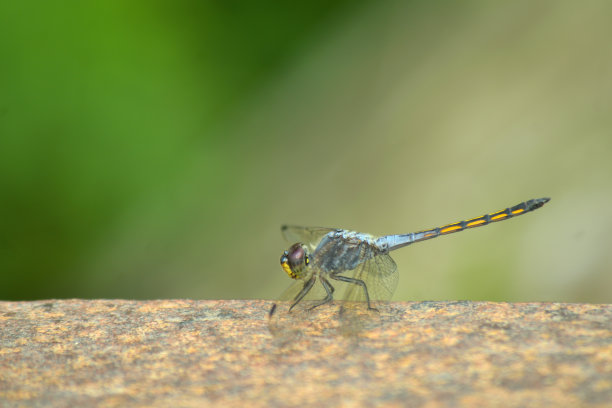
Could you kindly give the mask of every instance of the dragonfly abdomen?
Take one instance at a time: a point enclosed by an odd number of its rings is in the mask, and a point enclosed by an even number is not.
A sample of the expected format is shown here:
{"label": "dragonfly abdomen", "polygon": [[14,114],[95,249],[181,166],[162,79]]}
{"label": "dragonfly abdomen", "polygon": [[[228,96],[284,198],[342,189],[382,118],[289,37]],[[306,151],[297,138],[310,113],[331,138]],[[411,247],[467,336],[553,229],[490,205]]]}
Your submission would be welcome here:
{"label": "dragonfly abdomen", "polygon": [[548,198],[540,198],[526,201],[500,211],[483,215],[472,219],[457,222],[432,229],[406,234],[382,237],[379,242],[386,240],[389,251],[408,245],[412,243],[426,240],[472,228],[483,226],[495,222],[504,220],[530,212],[541,207],[551,199]]}

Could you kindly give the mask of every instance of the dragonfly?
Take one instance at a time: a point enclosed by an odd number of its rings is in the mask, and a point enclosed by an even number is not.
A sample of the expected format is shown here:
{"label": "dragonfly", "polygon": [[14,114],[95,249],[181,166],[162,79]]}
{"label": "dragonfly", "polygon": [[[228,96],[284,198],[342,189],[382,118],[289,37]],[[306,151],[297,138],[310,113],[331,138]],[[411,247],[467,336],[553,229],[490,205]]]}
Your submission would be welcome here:
{"label": "dragonfly", "polygon": [[[539,198],[529,200],[496,212],[430,229],[404,234],[379,236],[336,228],[282,226],[281,231],[286,241],[296,242],[281,254],[280,263],[283,270],[294,282],[279,298],[279,303],[274,303],[269,313],[270,321],[279,311],[280,302],[286,302],[285,313],[292,313],[297,307],[309,311],[329,303],[334,299],[335,285],[341,282],[346,288],[341,300],[346,301],[362,302],[369,311],[378,311],[374,306],[374,301],[389,301],[395,290],[398,280],[397,266],[390,255],[391,251],[419,242],[505,220],[528,213],[542,207],[551,198]],[[313,292],[319,294],[312,299]]]}

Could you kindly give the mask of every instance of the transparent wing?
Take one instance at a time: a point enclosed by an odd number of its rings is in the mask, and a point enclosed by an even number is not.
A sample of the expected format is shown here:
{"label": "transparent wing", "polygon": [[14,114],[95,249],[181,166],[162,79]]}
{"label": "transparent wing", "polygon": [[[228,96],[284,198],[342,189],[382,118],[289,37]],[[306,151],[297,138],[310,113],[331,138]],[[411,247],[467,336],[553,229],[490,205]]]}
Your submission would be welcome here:
{"label": "transparent wing", "polygon": [[[294,280],[290,285],[278,298],[278,303],[289,303],[289,307],[291,305],[298,294],[303,288],[307,280]],[[325,297],[325,292],[322,286],[318,280],[313,285],[309,292],[305,296],[300,303],[306,301],[315,300],[319,300]]]}
{"label": "transparent wing", "polygon": [[[388,301],[392,296],[397,286],[398,280],[397,266],[391,257],[387,254],[375,256],[367,260],[354,269],[354,273],[347,271],[345,275],[361,280],[366,284],[371,301]],[[362,287],[355,284],[349,284],[346,289],[342,298],[344,300],[366,302],[366,297]]]}
{"label": "transparent wing", "polygon": [[313,251],[321,239],[328,233],[337,230],[333,228],[317,227],[311,227],[291,226],[285,225],[281,227],[281,232],[285,240],[291,244],[298,242],[308,245],[310,250]]}
{"label": "transparent wing", "polygon": [[363,281],[367,288],[370,299],[370,306],[375,309],[368,309],[364,290],[362,286],[352,283],[346,283],[346,288],[343,294],[343,300],[340,310],[340,330],[343,335],[349,337],[357,336],[377,328],[390,313],[390,309],[386,303],[392,296],[397,286],[398,276],[396,264],[389,255],[379,255],[365,261],[352,271],[347,271],[343,274]]}

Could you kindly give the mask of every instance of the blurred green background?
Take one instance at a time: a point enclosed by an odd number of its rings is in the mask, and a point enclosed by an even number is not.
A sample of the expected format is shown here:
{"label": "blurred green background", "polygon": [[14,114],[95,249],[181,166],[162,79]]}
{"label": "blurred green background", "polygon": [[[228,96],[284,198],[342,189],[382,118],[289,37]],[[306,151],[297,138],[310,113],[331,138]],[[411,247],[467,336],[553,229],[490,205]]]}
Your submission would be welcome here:
{"label": "blurred green background", "polygon": [[81,298],[275,298],[290,282],[277,262],[286,245],[278,232],[281,223],[342,227],[375,234],[405,233],[473,217],[543,195],[553,198],[544,208],[524,217],[405,248],[394,255],[401,277],[395,300],[445,299],[612,302],[611,246],[612,158],[612,3],[608,1],[427,2],[423,1],[319,1],[288,3],[259,1],[1,2],[0,7],[0,299]]}

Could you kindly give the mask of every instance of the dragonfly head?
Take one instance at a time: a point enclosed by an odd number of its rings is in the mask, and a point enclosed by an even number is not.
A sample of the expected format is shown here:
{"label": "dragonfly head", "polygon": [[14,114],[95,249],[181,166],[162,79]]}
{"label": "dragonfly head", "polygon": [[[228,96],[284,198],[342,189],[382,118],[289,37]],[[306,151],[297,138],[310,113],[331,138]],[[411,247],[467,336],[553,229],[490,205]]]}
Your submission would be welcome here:
{"label": "dragonfly head", "polygon": [[280,259],[281,266],[286,273],[293,279],[302,279],[305,275],[306,268],[309,263],[309,257],[305,246],[300,243],[296,243],[283,253]]}

